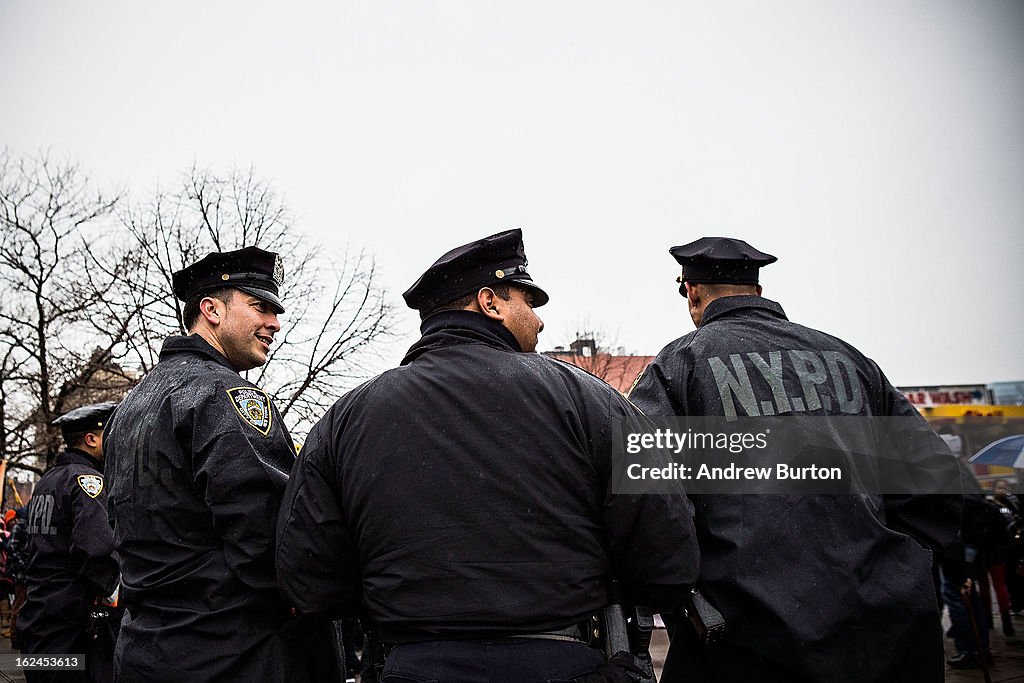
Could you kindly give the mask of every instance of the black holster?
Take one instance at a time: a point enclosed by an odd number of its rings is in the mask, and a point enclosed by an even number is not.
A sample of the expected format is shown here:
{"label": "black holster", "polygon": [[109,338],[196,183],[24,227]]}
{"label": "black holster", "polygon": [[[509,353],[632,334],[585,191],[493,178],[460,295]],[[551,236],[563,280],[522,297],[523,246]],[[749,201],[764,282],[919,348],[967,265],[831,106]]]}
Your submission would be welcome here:
{"label": "black holster", "polygon": [[705,599],[697,589],[693,588],[690,593],[689,599],[684,607],[683,611],[693,628],[699,641],[705,646],[714,644],[723,636],[726,624],[724,617],[713,605]]}
{"label": "black holster", "polygon": [[613,581],[611,587],[611,603],[602,610],[603,632],[603,650],[610,663],[619,654],[625,652],[630,654],[636,671],[630,671],[630,680],[647,683],[656,681],[650,650],[651,635],[654,627],[653,614],[649,608],[642,606],[630,606],[624,601],[619,582]]}
{"label": "black holster", "polygon": [[364,638],[364,647],[362,657],[362,665],[361,680],[365,683],[377,683],[382,679],[385,662],[386,650],[375,624],[371,621],[364,614],[360,614],[359,619],[362,627]]}
{"label": "black holster", "polygon": [[682,608],[670,615],[662,615],[668,628],[670,643],[662,674],[663,680],[672,682],[700,683],[709,680],[706,658],[708,648],[721,639],[724,633],[726,623],[723,615],[694,588]]}

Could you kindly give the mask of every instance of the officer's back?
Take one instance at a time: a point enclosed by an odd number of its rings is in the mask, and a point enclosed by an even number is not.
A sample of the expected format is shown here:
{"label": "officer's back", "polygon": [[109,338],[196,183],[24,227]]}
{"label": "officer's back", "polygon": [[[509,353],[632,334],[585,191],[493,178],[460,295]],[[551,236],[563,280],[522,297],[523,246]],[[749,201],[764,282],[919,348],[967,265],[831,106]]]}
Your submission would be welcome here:
{"label": "officer's back", "polygon": [[279,522],[278,568],[283,590],[303,611],[365,609],[391,650],[384,672],[458,681],[524,681],[568,678],[601,664],[603,656],[583,643],[592,615],[608,602],[608,579],[615,573],[636,596],[653,586],[665,587],[672,608],[681,600],[697,569],[689,505],[683,496],[613,496],[610,487],[612,424],[614,417],[642,417],[619,393],[579,369],[533,354],[541,324],[533,310],[548,298],[528,277],[519,231],[509,231],[448,252],[405,294],[409,304],[424,313],[423,335],[397,367],[344,396],[311,431],[293,474]]}
{"label": "officer's back", "polygon": [[[402,368],[386,373],[353,393],[326,416],[315,436],[342,434],[353,447],[344,447],[339,494],[356,527],[364,587],[371,611],[397,637],[423,636],[427,633],[472,634],[527,632],[562,626],[605,604],[605,578],[611,570],[603,544],[604,524],[626,524],[625,518],[603,519],[606,474],[592,452],[616,400],[594,377],[539,355],[520,354],[482,343],[412,350]],[[641,575],[648,557],[635,557],[625,566]],[[323,445],[306,442],[307,454]],[[401,581],[392,575],[399,568]]]}
{"label": "officer's back", "polygon": [[[629,397],[650,416],[711,416],[720,424],[743,424],[735,430],[772,431],[771,464],[843,465],[838,488],[809,482],[754,493],[782,491],[788,495],[703,495],[695,499],[695,523],[702,551],[700,588],[727,618],[723,640],[707,648],[675,638],[665,666],[665,680],[687,680],[702,669],[710,680],[808,681],[847,680],[932,680],[941,676],[941,647],[929,548],[948,544],[959,520],[960,498],[956,460],[909,403],[890,385],[877,365],[841,339],[789,321],[780,305],[762,297],[757,270],[777,260],[736,239],[706,238],[670,250],[684,270],[679,280],[696,330],[667,345],[638,379]],[[891,478],[900,473],[926,477],[911,487],[897,494]],[[923,489],[951,495],[918,495]]]}

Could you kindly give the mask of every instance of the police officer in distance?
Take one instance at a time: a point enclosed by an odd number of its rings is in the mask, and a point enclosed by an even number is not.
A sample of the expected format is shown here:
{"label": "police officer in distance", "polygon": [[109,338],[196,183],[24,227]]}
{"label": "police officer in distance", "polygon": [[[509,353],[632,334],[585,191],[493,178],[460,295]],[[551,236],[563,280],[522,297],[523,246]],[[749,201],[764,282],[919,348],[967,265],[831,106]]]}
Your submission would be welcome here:
{"label": "police officer in distance", "polygon": [[[26,600],[19,614],[18,627],[25,655],[85,655],[86,671],[24,671],[28,681],[110,681],[112,677],[113,640],[110,633],[88,632],[96,599],[111,596],[117,587],[118,571],[106,510],[107,492],[102,471],[103,430],[116,404],[108,402],[83,407],[70,411],[53,422],[59,426],[67,448],[36,484],[28,508],[26,527],[29,539],[29,559],[26,575]],[[104,624],[92,623],[93,628],[104,628]]]}
{"label": "police officer in distance", "polygon": [[124,400],[108,429],[106,442],[111,520],[123,578],[123,599],[127,608],[115,657],[118,681],[262,681],[331,680],[340,676],[328,645],[331,632],[317,624],[295,621],[277,589],[273,563],[275,519],[295,454],[290,435],[269,395],[238,374],[263,365],[280,327],[278,316],[284,310],[278,294],[283,272],[277,255],[252,246],[235,251],[211,254],[173,275],[173,293],[183,302],[187,336],[169,337],[162,346],[159,363]]}
{"label": "police officer in distance", "polygon": [[[668,611],[679,605],[698,569],[689,503],[684,496],[618,496],[611,493],[611,430],[614,417],[643,417],[611,387],[576,367],[534,353],[542,323],[533,309],[548,302],[548,295],[530,278],[520,230],[508,230],[454,249],[437,260],[403,295],[408,305],[420,312],[422,334],[399,366],[354,389],[336,403],[310,432],[294,470],[279,519],[277,565],[281,588],[300,611],[344,614],[362,607],[389,648],[383,681],[514,682],[570,680],[604,665],[604,655],[582,642],[594,624],[589,619],[607,603],[610,576],[617,575],[635,600]],[[612,663],[600,674],[610,678],[627,673]]]}
{"label": "police officer in distance", "polygon": [[[686,628],[675,632],[662,680],[763,681],[854,681],[943,680],[942,645],[930,552],[951,543],[959,527],[961,496],[884,495],[868,492],[861,495],[694,495],[695,519],[702,559],[699,589],[726,616],[725,640],[705,648],[692,641]],[[900,392],[892,387],[876,364],[844,341],[789,321],[780,305],[761,296],[758,269],[777,260],[736,238],[704,238],[669,251],[682,267],[680,294],[685,295],[696,330],[667,345],[636,381],[629,398],[649,416],[718,416],[741,418],[783,414],[905,416],[907,451],[939,464],[942,476],[958,483],[955,459]],[[869,429],[838,436],[859,441],[834,444],[839,452],[872,453]]]}

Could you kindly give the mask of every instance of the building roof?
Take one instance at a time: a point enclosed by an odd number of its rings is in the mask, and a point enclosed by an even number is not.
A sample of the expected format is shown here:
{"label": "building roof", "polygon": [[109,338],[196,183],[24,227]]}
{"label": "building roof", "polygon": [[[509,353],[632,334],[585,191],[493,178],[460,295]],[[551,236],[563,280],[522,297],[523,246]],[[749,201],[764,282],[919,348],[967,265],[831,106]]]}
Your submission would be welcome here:
{"label": "building roof", "polygon": [[653,356],[615,355],[601,352],[589,355],[583,355],[570,352],[553,351],[544,353],[548,356],[575,365],[598,377],[606,382],[621,393],[625,394],[629,391],[637,377],[655,357]]}

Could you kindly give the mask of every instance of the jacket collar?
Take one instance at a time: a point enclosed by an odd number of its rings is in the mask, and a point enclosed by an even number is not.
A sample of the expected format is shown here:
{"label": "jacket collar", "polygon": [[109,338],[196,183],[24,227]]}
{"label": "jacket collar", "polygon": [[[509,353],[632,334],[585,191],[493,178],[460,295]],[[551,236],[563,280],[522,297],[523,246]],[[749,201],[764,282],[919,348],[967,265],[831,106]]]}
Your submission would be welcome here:
{"label": "jacket collar", "polygon": [[86,465],[100,472],[103,471],[102,463],[80,449],[74,448],[69,448],[58,455],[55,460],[55,465],[78,464]]}
{"label": "jacket collar", "polygon": [[506,351],[521,352],[521,347],[513,334],[502,324],[476,312],[461,310],[437,312],[425,319],[421,325],[422,337],[410,348],[401,364],[406,365],[424,352],[438,348],[471,343],[480,343]]}
{"label": "jacket collar", "polygon": [[788,320],[786,315],[780,304],[760,296],[748,295],[722,297],[714,300],[708,304],[703,313],[700,328],[716,319],[737,314],[742,315],[751,315],[755,317],[767,317]]}
{"label": "jacket collar", "polygon": [[197,334],[185,336],[173,336],[166,339],[163,344],[160,353],[160,361],[164,360],[178,354],[197,354],[207,357],[237,373],[226,357],[209,344],[204,338]]}

